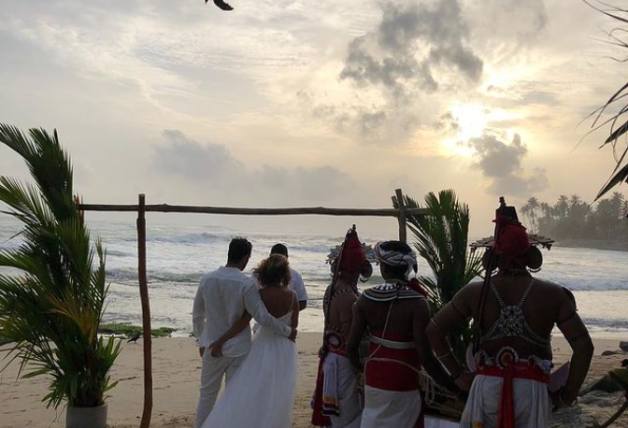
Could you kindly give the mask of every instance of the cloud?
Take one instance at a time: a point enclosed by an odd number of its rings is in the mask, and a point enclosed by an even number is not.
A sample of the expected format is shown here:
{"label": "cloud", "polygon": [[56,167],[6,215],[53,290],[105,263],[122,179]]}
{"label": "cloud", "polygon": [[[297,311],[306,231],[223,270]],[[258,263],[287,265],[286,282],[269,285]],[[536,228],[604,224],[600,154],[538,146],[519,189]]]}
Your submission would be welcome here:
{"label": "cloud", "polygon": [[451,111],[449,111],[443,114],[442,114],[438,121],[434,123],[433,127],[436,131],[440,131],[446,133],[457,133],[460,129],[460,125],[455,117]]}
{"label": "cloud", "polygon": [[168,143],[164,146],[157,146],[155,154],[155,166],[164,173],[180,176],[193,181],[207,181],[211,180],[212,184],[227,188],[247,174],[246,169],[242,163],[232,156],[226,148],[218,144],[208,143],[202,144],[187,137],[179,130],[164,130],[161,135]]}
{"label": "cloud", "polygon": [[548,185],[546,173],[542,168],[534,168],[533,174],[527,174],[522,165],[522,161],[528,152],[527,146],[522,141],[517,133],[510,144],[500,141],[493,135],[486,134],[481,137],[470,140],[469,145],[475,149],[475,166],[481,170],[484,176],[490,180],[489,189],[492,193],[501,194],[512,194],[519,195],[545,189]]}
{"label": "cloud", "polygon": [[220,193],[263,194],[266,200],[273,202],[284,201],[288,199],[306,202],[315,202],[332,200],[356,185],[350,176],[334,167],[326,165],[313,167],[296,166],[288,168],[264,164],[258,169],[250,169],[230,153],[228,149],[222,145],[214,143],[201,143],[188,137],[179,130],[164,130],[161,134],[166,143],[156,148],[153,159],[153,165],[161,173],[168,176],[176,176],[186,181]]}
{"label": "cloud", "polygon": [[418,88],[427,93],[435,91],[440,87],[434,70],[439,66],[449,69],[455,69],[471,83],[478,83],[482,74],[483,62],[468,45],[469,31],[457,0],[439,0],[434,7],[416,3],[401,5],[396,2],[387,2],[382,5],[383,13],[382,20],[377,29],[363,36],[355,38],[350,44],[344,67],[340,75],[341,79],[350,79],[360,85],[381,85],[396,99],[406,96]]}
{"label": "cloud", "polygon": [[355,37],[348,43],[346,55],[339,73],[338,92],[346,95],[339,100],[328,101],[327,96],[316,91],[299,91],[297,97],[305,108],[331,125],[336,131],[354,136],[367,143],[393,144],[406,141],[420,126],[422,112],[426,111],[425,97],[435,93],[453,92],[460,88],[476,87],[481,81],[484,63],[469,45],[470,33],[458,0],[438,0],[434,3],[402,2],[385,0],[379,3],[381,18],[371,29]]}
{"label": "cloud", "polygon": [[[484,0],[480,2],[469,2],[467,10],[467,19],[477,38],[483,39],[492,44],[514,43],[520,47],[533,44],[541,37],[548,26],[549,19],[544,0]],[[574,9],[570,5],[569,9]]]}

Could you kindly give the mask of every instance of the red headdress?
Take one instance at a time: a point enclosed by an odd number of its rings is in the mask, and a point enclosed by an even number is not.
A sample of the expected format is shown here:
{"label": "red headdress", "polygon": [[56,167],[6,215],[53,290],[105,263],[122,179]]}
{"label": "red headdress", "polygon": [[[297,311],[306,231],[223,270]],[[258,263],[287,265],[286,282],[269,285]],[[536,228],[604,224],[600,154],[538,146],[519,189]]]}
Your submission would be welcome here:
{"label": "red headdress", "polygon": [[345,271],[360,271],[363,265],[366,260],[366,256],[356,230],[354,227],[347,232],[340,257],[340,270]]}
{"label": "red headdress", "polygon": [[505,259],[516,260],[522,258],[531,245],[526,229],[519,221],[508,217],[498,216],[495,222],[499,225],[500,231],[499,235],[496,237],[494,247],[496,255]]}

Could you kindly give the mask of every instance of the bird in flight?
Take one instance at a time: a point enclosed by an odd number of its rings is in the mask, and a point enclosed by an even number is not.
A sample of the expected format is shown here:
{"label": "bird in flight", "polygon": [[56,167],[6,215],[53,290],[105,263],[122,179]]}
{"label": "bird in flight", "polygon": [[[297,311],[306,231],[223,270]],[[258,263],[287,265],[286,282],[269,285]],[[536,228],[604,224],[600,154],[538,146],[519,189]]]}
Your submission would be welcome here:
{"label": "bird in flight", "polygon": [[[219,8],[222,10],[226,11],[230,11],[234,8],[227,3],[222,0],[213,0],[214,4]],[[209,0],[205,0],[206,5],[207,4]]]}

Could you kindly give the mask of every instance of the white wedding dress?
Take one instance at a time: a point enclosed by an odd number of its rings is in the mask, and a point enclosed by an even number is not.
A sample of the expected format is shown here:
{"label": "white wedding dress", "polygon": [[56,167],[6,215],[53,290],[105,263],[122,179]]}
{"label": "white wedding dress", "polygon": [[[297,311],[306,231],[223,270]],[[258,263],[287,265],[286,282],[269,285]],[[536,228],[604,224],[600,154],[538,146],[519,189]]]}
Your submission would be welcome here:
{"label": "white wedding dress", "polygon": [[[225,390],[201,428],[291,428],[293,407],[297,380],[297,363],[298,355],[296,343],[276,334],[262,326],[253,337],[250,352],[225,389]],[[278,319],[291,326],[292,309],[287,314]]]}

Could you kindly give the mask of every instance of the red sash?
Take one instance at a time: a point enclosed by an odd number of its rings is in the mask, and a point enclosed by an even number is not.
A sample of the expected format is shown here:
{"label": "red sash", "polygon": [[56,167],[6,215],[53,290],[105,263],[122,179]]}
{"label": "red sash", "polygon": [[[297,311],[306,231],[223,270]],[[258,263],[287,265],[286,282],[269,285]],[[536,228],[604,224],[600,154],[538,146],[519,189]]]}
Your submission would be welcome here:
{"label": "red sash", "polygon": [[477,373],[480,375],[503,378],[502,388],[500,393],[499,416],[496,428],[515,428],[515,416],[513,382],[514,379],[526,379],[541,382],[547,384],[549,381],[550,375],[544,372],[536,365],[532,365],[526,361],[520,361],[502,368],[494,367],[479,367]]}

